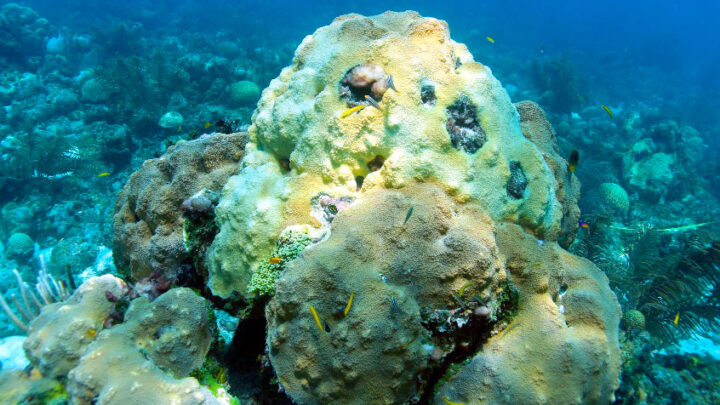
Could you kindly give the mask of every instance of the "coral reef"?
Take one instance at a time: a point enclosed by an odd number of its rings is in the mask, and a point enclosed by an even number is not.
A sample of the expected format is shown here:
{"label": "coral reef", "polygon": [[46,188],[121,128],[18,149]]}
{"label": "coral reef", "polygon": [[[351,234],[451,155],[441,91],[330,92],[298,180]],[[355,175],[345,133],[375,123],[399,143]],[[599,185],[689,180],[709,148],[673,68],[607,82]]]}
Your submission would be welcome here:
{"label": "coral reef", "polygon": [[[234,291],[247,296],[247,282],[260,263],[271,251],[280,232],[289,225],[308,224],[320,228],[321,222],[312,216],[311,200],[322,192],[332,196],[354,198],[374,188],[398,188],[417,181],[434,181],[458,201],[483,206],[494,219],[516,221],[542,239],[555,240],[562,234],[563,208],[555,193],[557,180],[537,147],[522,136],[517,112],[499,83],[485,66],[475,62],[465,47],[449,39],[445,23],[411,14],[387,13],[369,20],[354,15],[340,18],[333,24],[320,29],[300,45],[293,63],[263,93],[249,130],[250,142],[241,173],[228,181],[217,209],[217,221],[221,229],[207,255],[213,294],[228,298]],[[353,104],[345,100],[340,90],[349,70],[365,63],[381,64],[386,74],[392,74],[398,92],[385,91],[381,103],[382,111],[369,107],[343,119],[340,114]],[[521,166],[527,185],[521,199],[508,195],[507,186],[513,160]],[[434,83],[436,106],[429,108],[421,102],[421,88],[429,83]],[[462,149],[452,149],[453,136],[473,134]],[[480,128],[486,140],[479,146]]]}
{"label": "coral reef", "polygon": [[617,388],[620,364],[618,341],[619,304],[607,285],[607,277],[588,260],[576,257],[551,244],[541,245],[515,225],[502,225],[498,231],[498,244],[500,251],[506,255],[507,266],[520,293],[520,302],[517,314],[510,325],[487,342],[468,364],[462,367],[436,395],[435,404],[442,404],[441,397],[462,403],[505,404],[550,402],[555,404],[608,403],[614,400],[613,392]]}
{"label": "coral reef", "polygon": [[27,356],[45,377],[62,378],[76,365],[96,333],[101,329],[116,305],[107,298],[107,292],[118,297],[125,295],[127,287],[123,281],[111,275],[103,275],[89,280],[78,288],[68,300],[45,306],[39,316],[30,323],[27,338],[24,345]]}
{"label": "coral reef", "polygon": [[[604,276],[592,263],[565,252],[555,241],[570,245],[577,230],[579,185],[557,150],[555,135],[538,106],[525,102],[516,108],[486,67],[474,61],[465,47],[451,40],[445,23],[410,12],[374,16],[345,15],[303,40],[292,63],[264,92],[254,115],[242,170],[225,183],[215,214],[220,231],[207,252],[210,291],[225,300],[239,295],[250,302],[257,293],[272,295],[266,306],[268,356],[281,388],[297,403],[383,403],[468,401],[474,403],[527,403],[551,401],[559,403],[604,403],[612,400],[619,373],[618,325],[621,312]],[[289,257],[282,252],[287,232],[300,227],[310,242]],[[379,106],[361,108],[361,99]],[[540,369],[544,379],[530,377]]]}
{"label": "coral reef", "polygon": [[187,261],[183,232],[183,201],[202,189],[219,190],[230,176],[238,172],[246,140],[244,134],[213,134],[173,146],[160,158],[146,161],[141,169],[133,174],[116,199],[114,220],[114,259],[119,270],[131,275],[136,280],[149,276],[154,270],[173,281],[181,264]]}
{"label": "coral reef", "polygon": [[524,101],[514,104],[520,116],[520,125],[524,136],[536,145],[541,152],[547,165],[553,172],[555,180],[554,186],[557,199],[562,204],[562,213],[561,232],[558,241],[562,247],[567,248],[575,239],[580,211],[578,207],[578,201],[580,197],[580,183],[576,177],[570,173],[567,161],[560,155],[555,132],[551,125],[547,120],[543,110],[535,103],[528,101]]}
{"label": "coral reef", "polygon": [[[280,382],[291,397],[299,403],[342,402],[349,398],[365,403],[401,403],[418,393],[417,377],[427,366],[427,355],[423,343],[427,340],[449,354],[463,344],[459,337],[446,337],[447,342],[433,341],[430,332],[419,327],[423,319],[421,311],[435,312],[450,308],[461,309],[453,296],[466,284],[471,283],[463,291],[465,299],[475,296],[495,314],[499,305],[500,284],[505,280],[505,273],[495,246],[492,221],[481,211],[469,206],[456,206],[437,186],[408,187],[400,191],[369,191],[367,197],[341,212],[333,223],[330,237],[320,244],[307,247],[295,261],[290,262],[277,283],[276,294],[267,307],[268,327],[268,344],[271,360]],[[318,328],[309,308],[314,308],[323,323],[323,328]],[[460,326],[468,322],[467,316],[457,317]],[[403,222],[410,207],[414,209],[407,223]]]}
{"label": "coral reef", "polygon": [[188,377],[191,371],[201,366],[210,346],[211,338],[208,309],[203,299],[187,288],[176,288],[164,294],[152,303],[144,297],[133,300],[125,315],[125,321],[121,324],[99,332],[73,370],[69,372],[67,390],[75,404],[136,403],[140,401],[151,403],[203,404],[216,404],[220,403],[208,390],[200,386],[196,380]]}

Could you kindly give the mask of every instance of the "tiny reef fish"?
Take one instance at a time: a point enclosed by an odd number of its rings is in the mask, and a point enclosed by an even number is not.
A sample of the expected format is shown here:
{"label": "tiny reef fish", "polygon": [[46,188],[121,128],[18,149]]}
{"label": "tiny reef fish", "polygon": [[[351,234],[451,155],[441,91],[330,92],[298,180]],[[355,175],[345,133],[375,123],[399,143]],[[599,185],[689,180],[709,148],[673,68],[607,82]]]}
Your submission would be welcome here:
{"label": "tiny reef fish", "polygon": [[387,77],[387,83],[390,89],[394,90],[392,91],[398,92],[394,84],[393,77],[391,74],[388,74]]}
{"label": "tiny reef fish", "polygon": [[673,324],[676,325],[678,324],[680,312],[677,312],[674,318]]}
{"label": "tiny reef fish", "polygon": [[578,225],[582,228],[587,229],[589,228],[589,224],[585,223],[587,222],[582,221],[578,221]]}
{"label": "tiny reef fish", "polygon": [[360,111],[366,107],[365,105],[359,105],[348,109],[341,114],[340,118],[344,118],[358,111]]}
{"label": "tiny reef fish", "polygon": [[579,152],[576,150],[572,150],[569,160],[569,169],[572,174],[576,169],[579,162]]}
{"label": "tiny reef fish", "polygon": [[402,312],[394,296],[391,296],[390,299],[392,309],[398,312]]}
{"label": "tiny reef fish", "polygon": [[418,336],[419,335],[415,335],[409,342],[402,347],[402,351],[405,351],[409,346],[411,344],[416,340],[417,340]]}
{"label": "tiny reef fish", "polygon": [[461,287],[458,293],[458,296],[462,296],[466,288],[468,288],[471,284],[472,286],[472,282],[468,282],[461,286]]}
{"label": "tiny reef fish", "polygon": [[489,42],[494,43],[495,43],[495,42],[494,38],[490,37],[491,36],[486,36],[486,38]]}
{"label": "tiny reef fish", "polygon": [[206,122],[204,125],[205,130],[206,129],[210,127],[211,125],[211,123],[210,122]]}
{"label": "tiny reef fish", "polygon": [[348,314],[352,304],[354,296],[354,291],[352,291],[350,295],[349,299],[345,308],[342,315],[347,316],[347,314]]}
{"label": "tiny reef fish", "polygon": [[98,173],[97,177],[102,177],[110,175],[110,172],[103,172],[99,174]]}
{"label": "tiny reef fish", "polygon": [[93,338],[95,337],[97,333],[95,329],[89,329],[86,331],[86,335],[91,338]]}
{"label": "tiny reef fish", "polygon": [[465,405],[465,403],[457,402],[450,401],[447,397],[442,397],[443,401],[448,405]]}
{"label": "tiny reef fish", "polygon": [[309,307],[316,324],[321,331],[325,331],[325,329],[315,309],[311,304],[310,307]]}
{"label": "tiny reef fish", "polygon": [[272,264],[277,264],[281,262],[283,258],[275,256],[277,257],[272,257],[268,259],[269,263]]}
{"label": "tiny reef fish", "polygon": [[382,111],[382,108],[381,107],[375,99],[369,95],[365,95],[365,100],[373,107],[381,111]]}
{"label": "tiny reef fish", "polygon": [[410,207],[410,208],[407,213],[403,224],[406,224],[410,218],[413,212],[414,207]]}
{"label": "tiny reef fish", "polygon": [[609,107],[605,105],[601,105],[601,106],[607,113],[610,117],[610,118],[614,118],[614,116],[612,112]]}

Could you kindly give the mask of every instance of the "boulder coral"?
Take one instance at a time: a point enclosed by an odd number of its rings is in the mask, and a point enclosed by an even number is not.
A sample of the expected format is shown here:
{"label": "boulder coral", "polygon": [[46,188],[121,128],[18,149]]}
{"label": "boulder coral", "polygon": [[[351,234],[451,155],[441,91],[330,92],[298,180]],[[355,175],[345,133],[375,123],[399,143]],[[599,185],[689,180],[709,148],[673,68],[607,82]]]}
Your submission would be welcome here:
{"label": "boulder coral", "polygon": [[178,267],[187,259],[184,243],[182,202],[203,189],[219,191],[228,178],[240,170],[239,162],[242,158],[246,141],[245,134],[207,134],[195,140],[176,144],[159,158],[146,161],[141,168],[133,174],[116,199],[114,219],[114,258],[118,269],[138,280],[149,276],[154,270],[171,280],[175,278]]}
{"label": "boulder coral", "polygon": [[210,347],[212,334],[209,325],[209,308],[203,299],[187,288],[175,288],[151,302],[144,297],[133,300],[125,315],[125,322],[99,333],[76,366],[68,375],[67,390],[74,404],[121,404],[146,403],[190,405],[201,404],[221,404],[206,388],[200,386],[197,380],[188,376],[191,371],[200,367]]}
{"label": "boulder coral", "polygon": [[[609,403],[618,384],[619,365],[618,334],[620,308],[601,271],[590,262],[564,251],[577,230],[579,185],[558,152],[554,134],[541,109],[529,102],[515,106],[487,67],[475,61],[465,46],[450,39],[447,23],[412,12],[386,13],[369,18],[354,14],[343,16],[303,40],[292,63],[264,90],[252,121],[242,169],[225,183],[215,214],[219,231],[207,253],[210,291],[220,298],[254,298],[258,270],[273,277],[261,277],[265,288],[273,278],[275,290],[266,307],[268,356],[282,389],[297,403],[478,403]],[[293,256],[271,257],[283,245],[278,241],[288,229],[303,229],[311,241]],[[283,266],[268,273],[268,262]]]}
{"label": "boulder coral", "polygon": [[[227,182],[216,213],[220,231],[210,249],[208,259],[211,289],[217,296],[228,297],[235,292],[247,297],[247,281],[273,247],[280,232],[289,225],[309,224],[321,229],[326,224],[314,217],[313,198],[322,193],[338,198],[360,198],[374,188],[400,188],[415,182],[434,182],[457,202],[481,206],[493,219],[517,222],[541,239],[556,240],[562,234],[563,206],[557,195],[558,181],[539,148],[523,136],[517,111],[489,68],[475,61],[464,45],[451,41],[446,23],[412,13],[387,13],[371,18],[346,14],[306,38],[296,51],[294,61],[263,92],[249,130],[250,138],[242,171]],[[384,90],[379,110],[369,107],[343,117],[343,113],[355,104],[345,93],[356,92],[355,97],[371,92],[376,81],[361,81],[371,87],[352,86],[359,81],[347,81],[348,73],[362,65],[382,67],[384,73],[392,76],[396,90]],[[507,184],[513,175],[525,178],[509,191]],[[373,79],[380,75],[372,68]]]}
{"label": "boulder coral", "polygon": [[105,275],[100,277],[93,277],[81,285],[68,300],[47,305],[42,310],[38,317],[29,324],[28,335],[23,345],[27,356],[43,375],[52,378],[63,378],[74,367],[93,339],[95,333],[103,328],[103,324],[115,307],[114,303],[108,300],[106,293],[121,298],[129,289],[122,280],[111,275]]}

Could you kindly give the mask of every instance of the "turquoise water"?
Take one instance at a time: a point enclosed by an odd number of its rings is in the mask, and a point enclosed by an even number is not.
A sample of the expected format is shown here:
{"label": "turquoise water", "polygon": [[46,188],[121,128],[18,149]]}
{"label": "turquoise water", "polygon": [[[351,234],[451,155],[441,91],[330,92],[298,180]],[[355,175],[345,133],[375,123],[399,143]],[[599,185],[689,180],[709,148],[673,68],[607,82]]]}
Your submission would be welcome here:
{"label": "turquoise water", "polygon": [[[720,6],[704,1],[609,1],[578,4],[556,1],[333,2],[239,1],[65,1],[0,2],[0,290],[17,322],[0,310],[0,360],[3,371],[22,370],[26,379],[42,371],[45,386],[16,384],[27,394],[13,397],[6,403],[66,403],[73,400],[63,375],[52,377],[20,346],[27,326],[47,301],[65,301],[79,285],[97,275],[112,274],[126,281],[125,292],[108,293],[112,308],[99,325],[81,327],[88,343],[96,334],[128,323],[123,308],[139,296],[152,300],[177,287],[192,288],[214,310],[217,321],[209,354],[191,374],[205,386],[219,385],[241,403],[292,403],[265,352],[266,324],[263,299],[225,298],[207,286],[206,244],[187,241],[212,240],[218,232],[214,211],[228,177],[240,170],[245,140],[228,135],[247,132],[262,92],[289,64],[303,39],[342,14],[376,15],[388,10],[412,10],[447,22],[452,40],[465,44],[475,60],[490,68],[514,104],[528,99],[540,105],[554,130],[554,151],[571,165],[581,185],[580,214],[563,248],[594,263],[605,274],[621,308],[618,339],[622,363],[614,404],[720,403],[720,131],[720,42]],[[213,178],[189,162],[212,147],[202,143],[186,155],[172,152],[210,133],[228,134]],[[265,269],[296,258],[303,247],[278,245]],[[337,200],[324,207],[332,218],[351,200]],[[444,403],[426,392],[409,403]],[[371,173],[385,164],[381,155],[366,164]],[[289,172],[298,162],[287,157],[280,165]],[[28,288],[38,294],[38,305],[32,303]],[[30,285],[22,289],[13,270]],[[551,396],[546,403],[563,403]]]}

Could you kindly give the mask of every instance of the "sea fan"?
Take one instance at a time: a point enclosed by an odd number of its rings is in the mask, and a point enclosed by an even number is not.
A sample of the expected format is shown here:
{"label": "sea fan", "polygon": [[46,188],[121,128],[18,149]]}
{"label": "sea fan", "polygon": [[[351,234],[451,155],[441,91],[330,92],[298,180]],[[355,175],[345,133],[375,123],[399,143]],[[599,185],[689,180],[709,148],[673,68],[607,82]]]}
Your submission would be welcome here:
{"label": "sea fan", "polygon": [[629,250],[627,272],[619,277],[611,277],[616,285],[616,289],[625,292],[628,305],[642,312],[646,318],[646,328],[654,336],[660,340],[663,345],[675,342],[679,339],[686,338],[709,332],[720,332],[720,243],[716,241],[711,244],[705,243],[698,235],[690,234],[688,238],[676,240],[674,245],[662,246],[661,235],[655,228],[640,232],[636,241]]}

